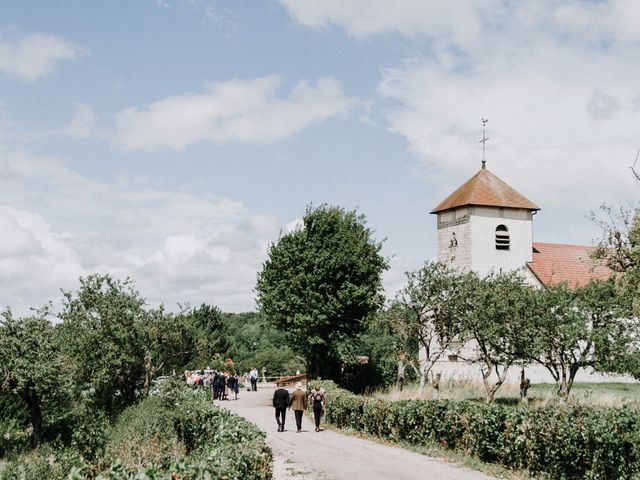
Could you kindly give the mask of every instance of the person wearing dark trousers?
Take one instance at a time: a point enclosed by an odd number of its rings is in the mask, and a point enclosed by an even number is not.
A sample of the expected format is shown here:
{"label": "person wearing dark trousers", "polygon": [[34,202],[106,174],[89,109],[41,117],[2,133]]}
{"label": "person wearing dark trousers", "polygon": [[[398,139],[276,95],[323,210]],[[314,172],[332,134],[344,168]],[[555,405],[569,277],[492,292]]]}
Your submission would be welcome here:
{"label": "person wearing dark trousers", "polygon": [[321,418],[324,412],[325,406],[325,398],[324,394],[320,390],[320,385],[316,384],[314,391],[310,394],[310,399],[313,403],[312,404],[314,416],[315,424],[315,431],[318,432],[320,431],[320,424]]}
{"label": "person wearing dark trousers", "polygon": [[274,391],[273,400],[272,400],[275,411],[276,420],[278,425],[278,432],[283,432],[284,430],[286,415],[286,410],[289,405],[289,391],[281,387]]}
{"label": "person wearing dark trousers", "polygon": [[254,367],[251,368],[250,374],[251,390],[253,391],[257,391],[258,370]]}
{"label": "person wearing dark trousers", "polygon": [[214,376],[212,383],[213,392],[213,399],[216,400],[219,398],[220,394],[220,389],[221,377],[220,372],[216,372],[215,371]]}
{"label": "person wearing dark trousers", "polygon": [[302,418],[303,414],[307,407],[307,398],[306,394],[303,390],[303,385],[299,381],[296,385],[296,390],[290,395],[289,400],[289,408],[294,410],[295,420],[296,418],[297,433],[301,432],[302,428]]}

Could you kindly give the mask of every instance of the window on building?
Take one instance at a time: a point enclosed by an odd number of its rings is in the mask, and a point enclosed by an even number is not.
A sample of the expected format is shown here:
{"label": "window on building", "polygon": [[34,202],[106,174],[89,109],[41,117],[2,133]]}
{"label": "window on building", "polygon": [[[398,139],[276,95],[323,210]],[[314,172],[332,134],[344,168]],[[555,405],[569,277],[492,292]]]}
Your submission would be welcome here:
{"label": "window on building", "polygon": [[495,242],[497,250],[510,250],[510,237],[508,229],[506,226],[501,224],[496,227],[495,234]]}

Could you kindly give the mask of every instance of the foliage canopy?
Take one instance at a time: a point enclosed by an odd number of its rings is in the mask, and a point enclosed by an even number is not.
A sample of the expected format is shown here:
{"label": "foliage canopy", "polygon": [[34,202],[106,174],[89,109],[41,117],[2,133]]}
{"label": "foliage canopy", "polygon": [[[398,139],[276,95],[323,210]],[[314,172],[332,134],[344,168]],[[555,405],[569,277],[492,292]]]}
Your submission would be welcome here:
{"label": "foliage canopy", "polygon": [[363,215],[334,206],[323,205],[316,208],[308,207],[301,227],[280,237],[269,249],[268,257],[258,275],[257,298],[261,310],[274,325],[284,331],[291,340],[291,345],[306,358],[309,375],[336,378],[343,359],[339,349],[342,343],[363,331],[366,319],[383,304],[382,274],[388,267],[388,261],[380,254],[381,243],[375,241]]}

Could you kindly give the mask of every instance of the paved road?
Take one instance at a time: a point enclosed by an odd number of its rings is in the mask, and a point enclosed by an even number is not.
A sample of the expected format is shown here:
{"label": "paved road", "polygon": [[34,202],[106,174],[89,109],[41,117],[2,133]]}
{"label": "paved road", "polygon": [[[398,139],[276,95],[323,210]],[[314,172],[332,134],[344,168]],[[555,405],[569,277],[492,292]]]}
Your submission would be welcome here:
{"label": "paved road", "polygon": [[346,480],[432,479],[445,480],[487,480],[491,478],[484,474],[449,464],[442,460],[429,457],[403,449],[327,430],[315,433],[312,419],[305,416],[303,420],[303,432],[296,433],[293,412],[287,412],[286,431],[278,432],[271,400],[275,387],[270,385],[260,385],[258,392],[241,392],[237,401],[225,401],[218,404],[251,421],[267,433],[267,440],[274,453],[274,480],[293,479]]}

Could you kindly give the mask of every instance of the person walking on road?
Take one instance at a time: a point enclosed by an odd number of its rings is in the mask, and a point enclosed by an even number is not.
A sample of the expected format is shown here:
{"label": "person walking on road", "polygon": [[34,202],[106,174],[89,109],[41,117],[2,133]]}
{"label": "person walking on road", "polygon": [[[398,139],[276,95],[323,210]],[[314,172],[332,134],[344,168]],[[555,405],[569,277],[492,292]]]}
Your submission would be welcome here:
{"label": "person walking on road", "polygon": [[307,398],[306,394],[303,390],[303,386],[301,382],[298,382],[295,387],[297,389],[290,395],[289,402],[289,408],[294,410],[295,417],[297,429],[297,433],[301,432],[302,428],[302,419],[303,413],[307,407]]}
{"label": "person walking on road", "polygon": [[253,391],[257,391],[258,370],[254,367],[251,368],[250,374],[251,390]]}
{"label": "person walking on road", "polygon": [[319,384],[316,384],[314,391],[310,395],[310,399],[313,403],[312,404],[314,416],[315,424],[315,431],[320,433],[320,424],[321,418],[324,413],[325,407],[325,397],[323,392],[321,392]]}
{"label": "person walking on road", "polygon": [[289,391],[281,387],[274,391],[273,400],[272,400],[275,410],[275,414],[278,426],[278,432],[283,432],[284,430],[286,415],[286,410],[289,405]]}

